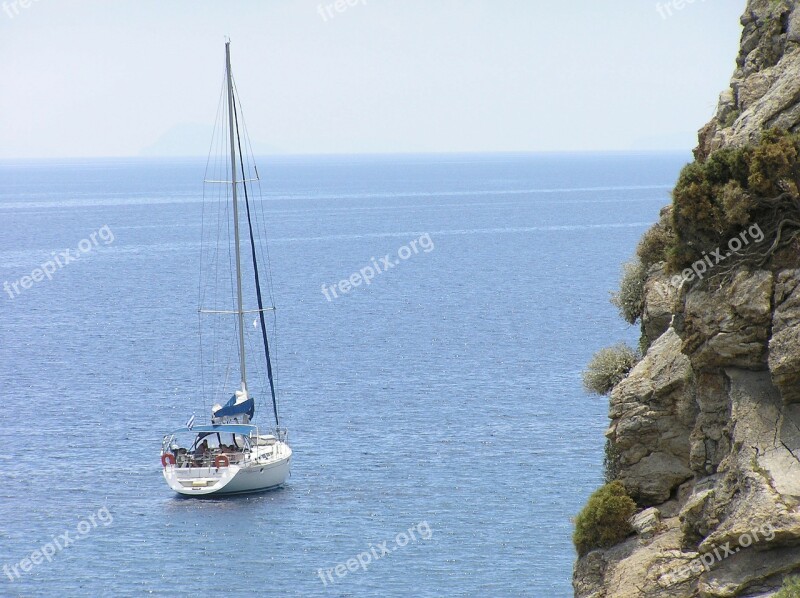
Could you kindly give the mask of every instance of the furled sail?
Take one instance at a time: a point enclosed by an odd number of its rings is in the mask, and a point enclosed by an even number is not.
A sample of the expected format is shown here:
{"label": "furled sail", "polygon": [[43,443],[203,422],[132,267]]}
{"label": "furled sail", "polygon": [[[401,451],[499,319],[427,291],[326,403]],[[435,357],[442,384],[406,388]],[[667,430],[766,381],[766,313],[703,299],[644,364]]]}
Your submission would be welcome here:
{"label": "furled sail", "polygon": [[242,391],[237,391],[224,406],[216,405],[212,408],[212,423],[229,423],[235,418],[240,419],[240,423],[248,423],[253,418],[255,410],[255,401]]}

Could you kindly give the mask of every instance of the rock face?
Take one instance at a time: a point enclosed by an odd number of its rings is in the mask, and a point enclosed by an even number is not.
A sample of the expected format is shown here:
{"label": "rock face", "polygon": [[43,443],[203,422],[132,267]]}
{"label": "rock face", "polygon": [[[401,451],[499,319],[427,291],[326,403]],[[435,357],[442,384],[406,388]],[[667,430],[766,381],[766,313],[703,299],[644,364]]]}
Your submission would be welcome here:
{"label": "rock face", "polygon": [[[635,534],[613,548],[593,551],[577,561],[572,579],[576,596],[597,598],[772,597],[788,574],[800,574],[800,269],[735,270],[724,283],[675,286],[657,264],[650,269],[644,287],[643,337],[650,344],[644,357],[611,392],[608,432],[617,477],[642,509],[631,521]],[[700,131],[697,158],[703,160],[712,150],[755,142],[765,128],[775,126],[800,131],[800,0],[749,0],[744,16],[741,48],[730,90],[722,94],[716,116]]]}
{"label": "rock face", "polygon": [[731,282],[716,290],[695,290],[687,295],[684,305],[679,308],[676,326],[683,340],[682,351],[688,355],[695,371],[714,371],[720,368],[733,366],[751,369],[765,369],[767,361],[767,344],[770,332],[772,293],[772,273],[765,271],[750,272],[741,271],[736,274]]}
{"label": "rock face", "polygon": [[631,520],[637,535],[610,549],[593,551],[577,562],[573,578],[576,596],[597,598],[770,596],[789,573],[800,573],[800,404],[796,388],[800,355],[800,272],[786,269],[777,273],[739,271],[728,285],[716,290],[699,288],[688,291],[677,304],[672,325],[651,345],[643,359],[611,393],[609,438],[617,452],[619,478],[643,509]]}
{"label": "rock face", "polygon": [[735,72],[731,81],[731,88],[721,94],[716,115],[700,132],[699,145],[695,152],[696,158],[703,159],[716,149],[728,146],[740,146],[757,141],[762,131],[773,126],[793,131],[800,129],[800,78],[796,77],[800,69],[800,10],[795,0],[750,0],[741,21],[744,28]]}
{"label": "rock face", "polygon": [[674,281],[674,277],[664,272],[663,267],[656,267],[649,273],[644,286],[645,305],[642,317],[642,328],[643,336],[651,342],[656,340],[668,329],[671,324],[680,290]]}
{"label": "rock face", "polygon": [[790,403],[800,402],[800,284],[800,270],[786,270],[778,275],[773,298],[774,312],[772,319],[772,337],[769,342],[769,366],[774,384],[778,387],[785,402]]}
{"label": "rock face", "polygon": [[646,356],[612,392],[610,403],[610,415],[612,423],[606,434],[615,447],[618,454],[620,478],[633,498],[643,505],[660,504],[668,499],[674,489],[693,475],[690,465],[690,436],[696,413],[693,397],[693,381],[689,359],[681,353],[681,340],[673,329],[669,329],[650,348]]}
{"label": "rock face", "polygon": [[659,509],[652,507],[639,513],[633,517],[631,522],[632,526],[638,535],[644,540],[652,538],[661,530],[663,526]]}

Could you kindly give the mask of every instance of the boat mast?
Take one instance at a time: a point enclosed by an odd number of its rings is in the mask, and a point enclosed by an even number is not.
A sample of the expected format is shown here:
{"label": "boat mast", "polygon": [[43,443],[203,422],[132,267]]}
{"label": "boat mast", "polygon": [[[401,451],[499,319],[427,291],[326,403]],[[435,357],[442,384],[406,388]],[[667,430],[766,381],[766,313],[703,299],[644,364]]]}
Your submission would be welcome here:
{"label": "boat mast", "polygon": [[[243,189],[250,243],[253,260],[254,283],[257,299],[259,318],[260,322],[268,376],[272,400],[276,429],[280,429],[273,372],[271,362],[267,329],[264,315],[265,311],[261,289],[257,256],[248,193],[243,156],[244,154],[239,133],[238,113],[234,104],[234,114],[237,136],[237,143],[239,151],[239,158],[242,174],[242,189]],[[270,309],[274,310],[274,306]]]}
{"label": "boat mast", "polygon": [[226,41],[226,67],[230,147],[231,169],[231,179],[233,203],[237,289],[237,308],[241,382],[242,391],[247,393],[244,331],[244,319],[241,264],[239,220],[237,190],[236,138],[234,120],[234,97],[232,80],[230,50],[230,41]]}

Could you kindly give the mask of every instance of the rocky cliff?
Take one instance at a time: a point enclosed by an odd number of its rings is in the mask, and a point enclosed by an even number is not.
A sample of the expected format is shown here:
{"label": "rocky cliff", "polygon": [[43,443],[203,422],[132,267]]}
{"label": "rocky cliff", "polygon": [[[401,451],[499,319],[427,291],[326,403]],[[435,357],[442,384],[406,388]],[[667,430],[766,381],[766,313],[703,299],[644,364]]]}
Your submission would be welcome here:
{"label": "rocky cliff", "polygon": [[716,115],[700,132],[696,156],[701,159],[707,157],[713,150],[732,145],[742,145],[755,142],[764,129],[775,127],[793,131],[800,127],[800,15],[795,0],[749,0],[741,21],[743,28],[740,50],[730,88],[721,94]]}
{"label": "rocky cliff", "polygon": [[[611,392],[608,435],[616,463],[615,474],[641,509],[632,523],[636,533],[612,548],[593,550],[577,561],[574,574],[575,595],[582,598],[772,596],[788,574],[800,574],[800,272],[797,262],[774,260],[760,267],[734,267],[721,282],[702,284],[665,272],[662,264],[651,267],[644,285],[643,334],[650,343],[644,357]],[[702,162],[718,149],[755,144],[765,129],[776,127],[795,132],[800,128],[800,0],[749,0],[742,20],[743,30],[740,51],[730,89],[722,93],[715,117],[700,132],[696,158]]]}

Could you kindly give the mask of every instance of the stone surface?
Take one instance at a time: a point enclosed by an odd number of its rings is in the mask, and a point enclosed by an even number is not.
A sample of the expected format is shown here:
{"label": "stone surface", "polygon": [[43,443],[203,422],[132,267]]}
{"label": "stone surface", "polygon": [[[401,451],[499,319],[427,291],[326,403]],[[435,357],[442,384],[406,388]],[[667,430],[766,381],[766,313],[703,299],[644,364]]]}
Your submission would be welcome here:
{"label": "stone surface", "polygon": [[670,327],[679,294],[679,286],[673,281],[674,276],[665,273],[662,267],[657,267],[650,273],[644,286],[644,306],[642,316],[642,329],[643,333],[651,343],[658,339]]}
{"label": "stone surface", "polygon": [[731,366],[752,369],[767,369],[767,347],[770,331],[772,311],[773,276],[771,272],[762,270],[751,272],[740,270],[734,275],[732,280],[720,288],[694,288],[687,295],[684,303],[675,319],[675,326],[683,341],[682,351],[690,357],[692,367],[695,371],[712,370]]}
{"label": "stone surface", "polygon": [[777,126],[793,131],[800,128],[800,79],[796,75],[800,66],[800,12],[796,1],[750,0],[742,20],[744,26],[736,70],[730,83],[730,91],[721,95],[715,117],[700,131],[698,148],[694,152],[702,160],[713,151],[723,147],[740,146],[757,141],[764,129]]}
{"label": "stone surface", "polygon": [[[700,551],[705,552],[728,542],[737,546],[741,537],[769,527],[774,530],[777,541],[795,538],[800,540],[800,512],[797,507],[800,502],[800,462],[796,455],[800,455],[800,437],[797,432],[800,410],[784,407],[777,390],[772,384],[768,373],[737,370],[726,371],[730,381],[732,440],[737,450],[733,450],[720,466],[723,473],[715,487],[716,515],[721,522],[700,544]],[[761,533],[758,539],[751,538],[754,546],[769,543],[768,534]]]}
{"label": "stone surface", "polygon": [[711,477],[696,485],[693,492],[684,504],[679,516],[682,534],[682,545],[686,548],[696,547],[719,523],[719,515],[716,511],[715,491],[714,487],[715,478]]}
{"label": "stone surface", "polygon": [[[795,571],[800,557],[800,547],[781,547],[767,551],[760,551],[753,549],[742,550],[717,562],[712,570],[700,578],[698,588],[701,596],[727,598],[745,595],[752,596],[754,590],[759,591],[760,580],[768,580]],[[768,587],[761,586],[761,590],[770,594]],[[777,581],[766,585],[773,587]]]}
{"label": "stone surface", "polygon": [[681,341],[673,329],[669,329],[651,347],[647,354],[611,393],[610,404],[611,424],[606,434],[619,456],[620,479],[634,498],[642,505],[658,504],[668,499],[675,488],[693,475],[689,465],[689,438],[696,415],[695,403],[692,392],[692,374],[689,361],[681,352]]}
{"label": "stone surface", "polygon": [[705,372],[696,375],[696,389],[695,396],[699,413],[690,437],[690,468],[699,476],[714,474],[723,458],[727,456],[730,450],[730,406],[727,388],[728,381],[723,374],[718,372]]}
{"label": "stone surface", "polygon": [[663,452],[654,452],[641,459],[638,463],[623,471],[620,478],[632,496],[643,504],[659,504],[669,499],[672,490],[694,475],[684,461],[675,455]]}
{"label": "stone surface", "polygon": [[639,537],[644,540],[649,539],[656,535],[662,529],[661,513],[659,509],[654,507],[650,507],[633,516],[631,520],[631,525]]}
{"label": "stone surface", "polygon": [[606,594],[603,584],[606,563],[605,556],[603,551],[595,550],[586,555],[578,561],[573,572],[573,586],[576,597],[587,598],[604,598]]}
{"label": "stone surface", "polygon": [[[767,596],[780,585],[782,577],[791,572],[800,572],[800,405],[785,405],[768,372],[729,368],[721,372],[718,378],[697,382],[711,388],[697,416],[699,422],[704,412],[727,417],[729,438],[726,455],[713,475],[698,477],[688,494],[676,493],[683,502],[679,517],[661,519],[661,509],[647,508],[632,519],[638,537],[606,551],[597,551],[593,558],[594,577],[576,589],[576,596],[615,597],[695,597]],[[671,328],[657,344],[652,359],[662,359],[674,333]],[[664,477],[665,464],[648,464],[648,459],[658,458],[658,452],[639,461]],[[668,387],[662,375],[660,388]],[[641,379],[637,388],[648,387]],[[576,577],[585,569],[576,567]],[[642,473],[641,482],[648,484]]]}
{"label": "stone surface", "polygon": [[779,273],[776,279],[773,302],[774,308],[772,319],[772,337],[769,342],[769,354],[768,363],[773,381],[780,391],[784,401],[788,403],[800,403],[800,284],[800,270],[786,270]]}

